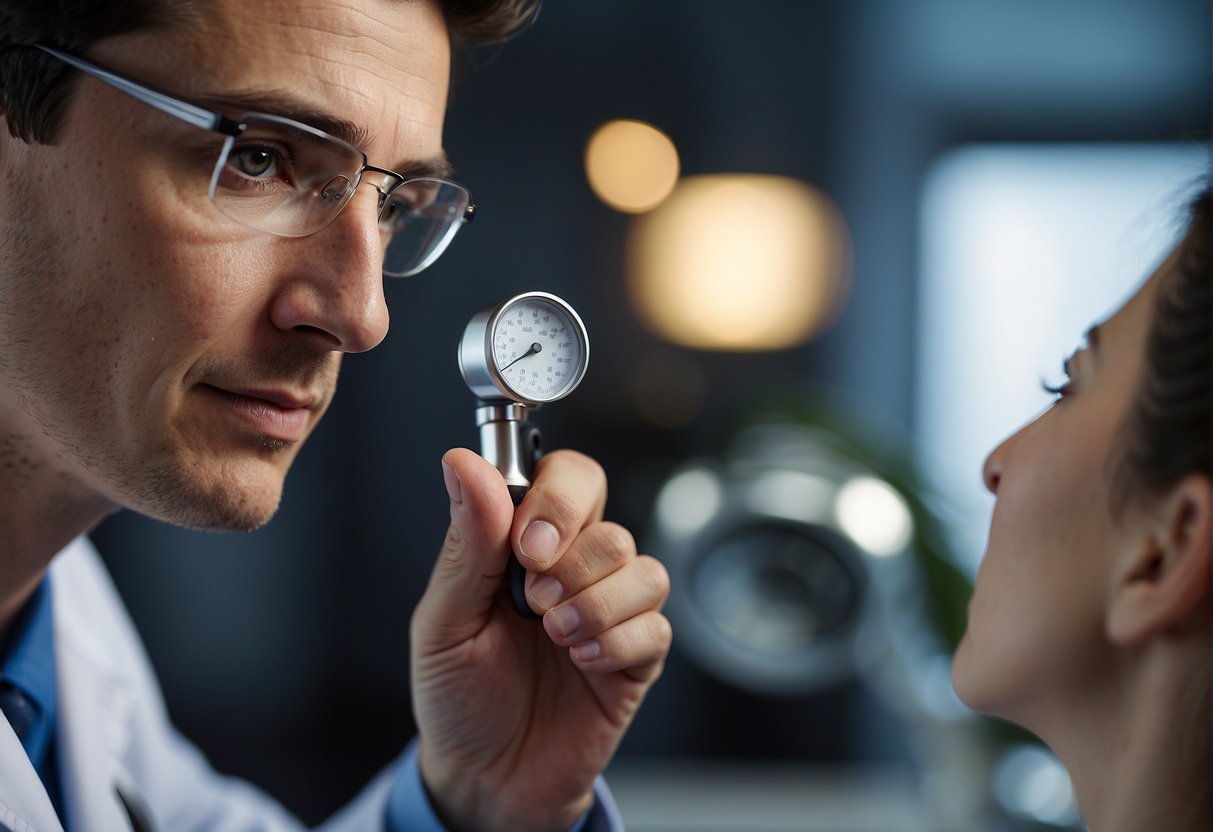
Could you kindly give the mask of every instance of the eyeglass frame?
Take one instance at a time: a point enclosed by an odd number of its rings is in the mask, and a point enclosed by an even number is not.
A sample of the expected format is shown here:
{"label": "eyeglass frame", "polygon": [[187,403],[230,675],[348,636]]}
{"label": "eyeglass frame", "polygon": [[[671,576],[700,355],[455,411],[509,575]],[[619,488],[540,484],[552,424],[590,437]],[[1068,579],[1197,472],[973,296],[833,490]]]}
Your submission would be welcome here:
{"label": "eyeglass frame", "polygon": [[[468,201],[462,215],[452,222],[453,230],[472,221],[477,213],[477,207],[472,201],[470,191],[461,184],[442,177],[408,177],[391,170],[371,165],[364,151],[346,141],[309,125],[284,116],[250,111],[242,114],[241,119],[232,119],[219,112],[191,103],[61,50],[41,44],[29,45],[163,113],[196,127],[225,136],[225,145],[216,164],[208,190],[208,197],[218,211],[215,199],[223,161],[237,138],[243,133],[247,126],[242,119],[252,116],[286,124],[293,128],[345,146],[363,159],[363,164],[354,175],[349,189],[351,196],[324,224],[308,232],[290,234],[262,229],[243,223],[220,210],[222,214],[238,224],[275,236],[302,237],[317,233],[336,219],[352,200],[352,194],[362,183],[363,174],[369,170],[397,181],[387,190],[374,183],[370,183],[380,194],[378,207],[381,212],[392,192],[407,183],[417,181],[438,182],[456,187],[468,195]],[[413,276],[431,265],[448,247],[455,233],[448,228],[446,242],[417,267],[398,276],[402,277]]]}

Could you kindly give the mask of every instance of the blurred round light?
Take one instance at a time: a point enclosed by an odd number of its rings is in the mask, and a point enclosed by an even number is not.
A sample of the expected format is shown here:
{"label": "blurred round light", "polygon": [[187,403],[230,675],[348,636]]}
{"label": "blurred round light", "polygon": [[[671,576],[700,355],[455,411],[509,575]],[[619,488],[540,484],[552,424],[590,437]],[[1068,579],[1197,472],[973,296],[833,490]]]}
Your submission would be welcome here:
{"label": "blurred round light", "polygon": [[743,174],[721,174],[683,178],[668,199],[652,212],[635,220],[629,236],[628,263],[630,293],[642,318],[658,334],[675,343],[694,348],[740,351],[774,350],[795,346],[826,327],[836,316],[847,293],[850,245],[842,218],[830,200],[807,183],[784,177]]}
{"label": "blurred round light", "polygon": [[630,213],[640,213],[651,210],[668,197],[677,182],[680,166],[678,153],[672,141],[666,134],[649,124],[633,120],[617,120],[606,123],[596,131],[589,141],[585,154],[586,173],[592,190],[607,205],[617,210]]}
{"label": "blurred round light", "polygon": [[656,515],[665,532],[675,536],[689,536],[697,533],[715,517],[721,506],[722,488],[718,477],[711,471],[700,468],[692,468],[671,479],[662,490],[656,503]]}
{"label": "blurred round light", "polygon": [[999,803],[1014,815],[1050,825],[1069,827],[1080,819],[1070,776],[1055,755],[1044,748],[1033,746],[1020,746],[1011,750],[1001,759],[993,776],[995,796]]}
{"label": "blurred round light", "polygon": [[860,546],[872,554],[882,558],[903,552],[912,538],[913,524],[909,509],[900,494],[887,483],[871,477],[858,477],[848,482],[840,491],[835,506],[840,527]]}

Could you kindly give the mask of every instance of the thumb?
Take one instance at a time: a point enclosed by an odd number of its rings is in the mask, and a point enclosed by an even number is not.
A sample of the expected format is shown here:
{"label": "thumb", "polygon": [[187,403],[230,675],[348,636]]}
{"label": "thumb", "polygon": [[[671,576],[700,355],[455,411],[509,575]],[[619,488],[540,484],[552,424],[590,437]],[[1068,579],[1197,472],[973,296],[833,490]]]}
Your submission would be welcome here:
{"label": "thumb", "polygon": [[423,648],[435,650],[454,645],[476,634],[490,615],[511,554],[510,535],[514,507],[502,476],[491,464],[468,449],[454,449],[445,454],[442,461],[444,481],[450,498],[450,525],[427,587],[414,615],[414,628]]}

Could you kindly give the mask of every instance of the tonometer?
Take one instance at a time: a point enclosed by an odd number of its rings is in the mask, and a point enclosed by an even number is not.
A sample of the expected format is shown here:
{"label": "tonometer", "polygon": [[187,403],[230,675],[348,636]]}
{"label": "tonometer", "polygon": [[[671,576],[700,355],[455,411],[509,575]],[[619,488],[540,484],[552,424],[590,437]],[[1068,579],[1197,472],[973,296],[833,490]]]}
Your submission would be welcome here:
{"label": "tonometer", "polygon": [[[535,291],[515,295],[476,314],[468,323],[460,343],[458,358],[461,373],[471,392],[477,396],[476,422],[480,432],[480,453],[502,473],[515,506],[519,505],[529,488],[541,453],[540,430],[527,422],[530,411],[565,397],[578,386],[585,374],[589,356],[588,334],[580,316],[567,302],[550,293]],[[523,617],[538,618],[525,599],[525,571],[515,556],[510,558],[507,570],[511,597],[515,608]]]}

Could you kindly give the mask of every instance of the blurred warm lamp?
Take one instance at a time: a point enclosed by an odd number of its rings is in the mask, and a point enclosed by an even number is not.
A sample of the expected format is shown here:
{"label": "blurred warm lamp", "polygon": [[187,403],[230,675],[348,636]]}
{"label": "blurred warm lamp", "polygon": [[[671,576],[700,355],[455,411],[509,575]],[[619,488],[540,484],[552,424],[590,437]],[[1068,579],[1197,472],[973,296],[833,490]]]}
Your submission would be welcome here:
{"label": "blurred warm lamp", "polygon": [[588,143],[585,155],[586,174],[593,191],[601,200],[614,209],[629,213],[642,213],[659,205],[672,191],[678,179],[680,166],[678,153],[671,139],[664,133],[652,125],[637,120],[617,120],[606,123],[595,132]]}
{"label": "blurred warm lamp", "polygon": [[657,209],[634,221],[628,240],[628,274],[631,297],[640,315],[656,333],[674,343],[691,348],[731,351],[779,350],[802,343],[834,321],[846,296],[849,282],[849,238],[840,214],[828,197],[806,183],[786,177],[749,174],[718,174],[686,177]]}

